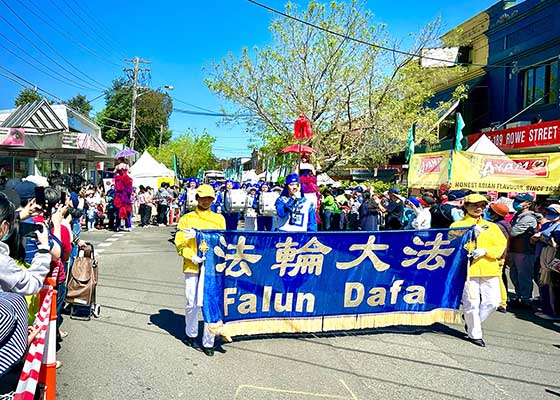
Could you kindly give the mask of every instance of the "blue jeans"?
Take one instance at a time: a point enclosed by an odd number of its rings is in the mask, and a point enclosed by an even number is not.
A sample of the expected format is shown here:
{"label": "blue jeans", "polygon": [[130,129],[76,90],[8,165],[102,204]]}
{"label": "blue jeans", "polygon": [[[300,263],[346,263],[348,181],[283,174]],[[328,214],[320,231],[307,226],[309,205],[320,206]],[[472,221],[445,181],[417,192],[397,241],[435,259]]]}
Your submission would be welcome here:
{"label": "blue jeans", "polygon": [[516,296],[522,301],[527,302],[531,301],[533,289],[533,271],[535,260],[535,256],[532,254],[516,253],[511,252],[510,255],[510,277],[514,285]]}
{"label": "blue jeans", "polygon": [[330,231],[331,229],[331,225],[333,213],[333,211],[329,210],[324,210],[324,216],[323,227],[325,231]]}

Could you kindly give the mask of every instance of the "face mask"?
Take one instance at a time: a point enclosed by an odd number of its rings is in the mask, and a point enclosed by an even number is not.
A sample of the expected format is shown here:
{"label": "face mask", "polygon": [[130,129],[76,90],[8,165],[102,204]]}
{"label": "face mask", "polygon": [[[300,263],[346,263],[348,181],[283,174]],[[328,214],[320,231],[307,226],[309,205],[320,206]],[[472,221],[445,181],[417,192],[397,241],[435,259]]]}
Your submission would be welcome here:
{"label": "face mask", "polygon": [[8,240],[11,237],[13,229],[12,226],[9,231],[5,234],[2,236],[1,241],[4,242]]}
{"label": "face mask", "polygon": [[513,207],[515,211],[520,211],[524,209],[522,208],[524,208],[522,203],[515,201],[513,203]]}

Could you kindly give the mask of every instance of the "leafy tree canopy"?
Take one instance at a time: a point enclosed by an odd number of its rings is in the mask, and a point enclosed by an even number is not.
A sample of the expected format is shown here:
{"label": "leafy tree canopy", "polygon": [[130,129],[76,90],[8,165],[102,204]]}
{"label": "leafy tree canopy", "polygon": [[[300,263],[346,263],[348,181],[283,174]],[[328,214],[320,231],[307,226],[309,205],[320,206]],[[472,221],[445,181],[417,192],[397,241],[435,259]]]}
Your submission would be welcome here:
{"label": "leafy tree canopy", "polygon": [[199,169],[207,170],[210,169],[216,169],[217,165],[217,160],[213,153],[213,145],[216,139],[205,130],[200,134],[195,133],[193,130],[189,130],[176,138],[166,143],[160,148],[152,146],[147,149],[157,161],[164,163],[169,168],[173,169],[173,156],[176,155],[178,159],[179,169],[180,175],[184,177],[196,177]]}
{"label": "leafy tree canopy", "polygon": [[76,96],[67,101],[67,105],[79,111],[84,115],[88,117],[90,112],[92,108],[91,104],[88,101],[85,96],[81,94],[77,94]]}
{"label": "leafy tree canopy", "polygon": [[33,89],[29,88],[23,88],[19,93],[14,102],[16,107],[39,100],[43,97],[37,93],[38,92]]}
{"label": "leafy tree canopy", "polygon": [[[173,107],[171,97],[165,93],[145,88],[138,88],[136,126],[136,140],[135,149],[141,152],[146,148],[152,146],[157,146],[162,138],[162,143],[166,143],[171,137],[172,132],[168,129],[169,119]],[[111,88],[105,93],[106,106],[97,116],[97,121],[102,128],[102,134],[105,141],[126,144],[130,143],[129,133],[132,103],[132,88],[126,78],[114,80]]]}
{"label": "leafy tree canopy", "polygon": [[[422,68],[417,57],[387,51],[348,39],[352,37],[364,42],[392,48],[401,48],[402,44],[391,40],[385,26],[372,23],[372,13],[364,8],[363,2],[355,0],[346,3],[332,1],[327,4],[311,1],[306,9],[300,9],[292,3],[286,4],[286,13],[345,36],[337,36],[284,17],[276,18],[270,26],[273,43],[263,48],[243,49],[239,57],[230,54],[220,62],[213,64],[205,83],[212,91],[235,104],[237,114],[252,114],[250,119],[234,119],[246,124],[259,140],[262,151],[271,156],[287,145],[293,143],[293,121],[302,113],[309,119],[314,135],[304,143],[315,148],[324,170],[347,165],[358,165],[370,167],[386,162],[388,157],[405,149],[408,129],[413,123],[417,122],[416,141],[434,142],[438,139],[434,129],[440,112],[448,107],[465,92],[460,86],[451,100],[440,104],[434,109],[426,106],[434,94],[434,82],[443,82],[463,72],[463,68]],[[422,48],[438,45],[439,21],[435,21],[413,36],[413,45],[407,49],[409,53],[419,54]]]}

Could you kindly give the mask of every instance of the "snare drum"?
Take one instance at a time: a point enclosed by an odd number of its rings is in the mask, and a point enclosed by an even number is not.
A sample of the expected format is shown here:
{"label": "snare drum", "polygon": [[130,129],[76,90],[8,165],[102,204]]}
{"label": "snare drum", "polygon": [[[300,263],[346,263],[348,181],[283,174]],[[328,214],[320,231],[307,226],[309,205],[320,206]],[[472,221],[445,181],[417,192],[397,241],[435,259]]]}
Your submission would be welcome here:
{"label": "snare drum", "polygon": [[195,209],[197,205],[196,194],[196,189],[187,189],[186,199],[185,204],[185,208],[189,211],[191,211]]}
{"label": "snare drum", "polygon": [[232,189],[230,195],[231,193],[231,210],[230,212],[234,213],[238,212],[242,212],[245,210],[247,195],[245,191],[241,189]]}
{"label": "snare drum", "polygon": [[260,195],[258,207],[260,215],[265,216],[276,216],[276,208],[275,204],[278,197],[279,197],[279,193],[275,192],[264,192]]}

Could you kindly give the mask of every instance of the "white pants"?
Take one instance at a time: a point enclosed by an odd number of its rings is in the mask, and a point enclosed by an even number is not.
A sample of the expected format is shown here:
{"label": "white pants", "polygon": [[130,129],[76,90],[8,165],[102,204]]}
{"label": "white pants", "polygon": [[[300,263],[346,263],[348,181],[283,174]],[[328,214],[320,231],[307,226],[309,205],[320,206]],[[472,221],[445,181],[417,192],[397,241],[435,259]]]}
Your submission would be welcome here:
{"label": "white pants", "polygon": [[[192,338],[196,338],[198,335],[199,309],[202,309],[196,305],[197,301],[196,296],[197,296],[198,274],[189,273],[185,273],[185,289],[186,301],[185,324],[185,332],[188,337]],[[209,348],[214,346],[215,335],[209,332],[205,323],[202,341],[202,346]]]}
{"label": "white pants", "polygon": [[462,298],[465,321],[467,325],[468,336],[472,339],[482,339],[482,324],[500,303],[501,299],[500,288],[500,277],[490,277],[486,278],[478,277],[473,277],[466,282]]}

